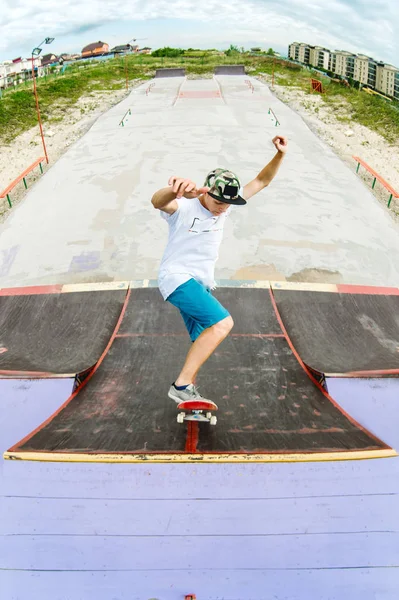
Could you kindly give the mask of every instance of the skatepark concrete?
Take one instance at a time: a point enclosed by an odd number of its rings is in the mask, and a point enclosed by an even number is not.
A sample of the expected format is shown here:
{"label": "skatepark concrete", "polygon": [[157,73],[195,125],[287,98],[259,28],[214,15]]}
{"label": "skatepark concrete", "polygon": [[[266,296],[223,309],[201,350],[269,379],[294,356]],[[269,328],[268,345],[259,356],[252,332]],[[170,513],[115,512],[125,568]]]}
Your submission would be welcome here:
{"label": "skatepark concrete", "polygon": [[[253,78],[224,75],[213,79],[189,80],[182,77],[158,78],[148,94],[148,83],[134,89],[128,97],[99,118],[86,135],[76,142],[33,188],[0,229],[0,286],[104,281],[155,278],[167,236],[167,227],[150,203],[153,192],[166,185],[171,174],[189,177],[202,184],[208,171],[217,166],[228,167],[237,173],[244,184],[255,176],[276,153],[271,141],[276,134],[285,134],[289,140],[288,153],[279,173],[271,185],[251,200],[246,207],[236,207],[227,225],[215,276],[221,279],[259,279],[393,285],[399,284],[399,228],[362,182],[307,126],[298,115],[273,96],[268,87]],[[122,128],[118,123],[129,108],[131,112]],[[277,128],[268,108],[273,109],[280,123]],[[244,83],[247,78],[254,85],[254,92]]]}
{"label": "skatepark concrete", "polygon": [[[24,600],[177,600],[195,592],[199,600],[262,600],[273,597],[279,600],[342,600],[396,600],[399,583],[398,529],[399,459],[383,459],[269,464],[125,464],[0,461],[0,589],[7,599]],[[279,132],[289,137],[289,153],[272,186],[233,212],[227,227],[216,274],[218,279],[242,280],[264,279],[393,286],[399,286],[399,228],[362,182],[309,129],[295,113],[275,98],[264,84],[245,76],[218,76],[212,80],[158,79],[147,95],[148,83],[132,91],[129,97],[106,113],[34,186],[0,229],[0,287],[113,281],[155,278],[168,230],[149,202],[154,191],[164,186],[172,173],[202,181],[214,166],[229,166],[245,183],[254,177],[275,153],[270,139]],[[0,437],[3,451],[36,428],[64,403],[72,389],[73,379],[7,380],[0,380]],[[336,401],[364,427],[393,448],[398,448],[398,378],[333,380],[327,382]],[[151,420],[151,398],[146,399],[148,421],[157,433],[157,422]],[[277,128],[267,109],[274,110],[281,124]],[[123,127],[118,124],[128,109],[132,110]],[[255,89],[253,95],[244,80],[249,78]],[[122,379],[115,370],[114,381]]]}

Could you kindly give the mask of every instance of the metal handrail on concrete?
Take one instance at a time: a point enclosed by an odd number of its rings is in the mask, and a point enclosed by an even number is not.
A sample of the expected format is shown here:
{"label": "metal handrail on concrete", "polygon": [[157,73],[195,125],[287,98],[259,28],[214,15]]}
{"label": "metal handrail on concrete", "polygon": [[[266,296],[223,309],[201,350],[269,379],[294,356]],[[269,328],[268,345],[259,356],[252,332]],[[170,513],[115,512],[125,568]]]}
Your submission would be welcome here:
{"label": "metal handrail on concrete", "polygon": [[148,95],[152,88],[153,87],[155,86],[155,83],[151,83],[146,90],[146,95]]}
{"label": "metal handrail on concrete", "polygon": [[376,181],[377,180],[385,187],[390,194],[390,197],[387,206],[389,208],[393,197],[399,198],[399,194],[388,182],[363,160],[357,156],[353,156],[353,159],[358,163],[357,166],[356,173],[358,173],[360,165],[362,165],[374,178],[372,186],[372,189],[374,189]]}
{"label": "metal handrail on concrete", "polygon": [[268,113],[269,115],[272,114],[274,118],[276,123],[275,122],[275,126],[281,125],[280,124],[280,123],[277,118],[273,110],[274,109],[269,108]]}
{"label": "metal handrail on concrete", "polygon": [[131,115],[131,109],[129,108],[124,115],[122,119],[119,123],[119,125],[123,125],[121,126],[124,127],[124,121],[126,117],[127,114]]}
{"label": "metal handrail on concrete", "polygon": [[245,82],[248,86],[250,90],[251,88],[252,94],[254,91],[254,87],[252,83],[251,84],[250,80],[245,80]]}
{"label": "metal handrail on concrete", "polygon": [[26,169],[15,179],[2,191],[0,193],[0,199],[7,197],[7,201],[11,209],[12,205],[11,200],[9,195],[13,188],[22,180],[26,190],[27,188],[26,177],[35,167],[39,165],[41,173],[43,174],[42,162],[45,160],[45,157],[40,157]]}

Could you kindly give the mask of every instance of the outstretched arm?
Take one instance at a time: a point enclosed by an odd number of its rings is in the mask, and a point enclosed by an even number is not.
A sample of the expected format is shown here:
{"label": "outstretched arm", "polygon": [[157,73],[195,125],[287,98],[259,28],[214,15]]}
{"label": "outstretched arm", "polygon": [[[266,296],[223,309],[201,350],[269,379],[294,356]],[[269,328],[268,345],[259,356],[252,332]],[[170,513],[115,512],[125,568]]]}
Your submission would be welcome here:
{"label": "outstretched arm", "polygon": [[277,173],[286,152],[288,142],[286,137],[282,136],[277,136],[273,139],[273,143],[277,149],[277,153],[273,158],[254,179],[244,186],[244,198],[247,200],[268,186]]}
{"label": "outstretched arm", "polygon": [[201,194],[207,192],[211,188],[205,187],[197,188],[196,184],[191,180],[189,179],[180,178],[176,176],[171,176],[168,182],[170,187],[158,190],[153,196],[151,201],[154,207],[155,208],[172,215],[177,210],[178,206],[175,198],[181,198],[183,196],[187,198],[196,198]]}

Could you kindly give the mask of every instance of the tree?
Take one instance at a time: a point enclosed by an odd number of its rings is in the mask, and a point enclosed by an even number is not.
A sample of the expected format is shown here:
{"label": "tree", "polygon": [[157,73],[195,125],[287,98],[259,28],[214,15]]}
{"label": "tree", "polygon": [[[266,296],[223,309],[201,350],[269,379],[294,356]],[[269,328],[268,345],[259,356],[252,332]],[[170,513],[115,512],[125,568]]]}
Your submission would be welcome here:
{"label": "tree", "polygon": [[183,49],[175,48],[165,47],[156,50],[152,52],[152,56],[159,57],[168,57],[172,58],[177,57],[185,53]]}
{"label": "tree", "polygon": [[237,46],[230,44],[230,45],[229,49],[225,51],[225,55],[228,56],[229,56],[241,53]]}
{"label": "tree", "polygon": [[266,54],[270,56],[274,56],[275,55],[275,51],[271,48],[269,48],[266,53]]}

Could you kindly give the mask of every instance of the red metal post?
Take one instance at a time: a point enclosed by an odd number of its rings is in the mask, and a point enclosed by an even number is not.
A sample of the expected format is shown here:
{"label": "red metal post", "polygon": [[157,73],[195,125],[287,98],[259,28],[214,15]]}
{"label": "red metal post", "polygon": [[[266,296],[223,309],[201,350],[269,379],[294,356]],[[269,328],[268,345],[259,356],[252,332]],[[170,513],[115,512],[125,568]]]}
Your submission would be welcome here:
{"label": "red metal post", "polygon": [[275,58],[273,58],[273,62],[272,77],[272,86],[274,89],[274,82],[275,66]]}
{"label": "red metal post", "polygon": [[36,102],[36,108],[39,124],[43,147],[46,160],[46,161],[48,165],[49,161],[45,143],[44,138],[42,125],[39,106],[35,77],[34,68],[34,58],[32,53],[32,73],[34,89],[34,93]]}

